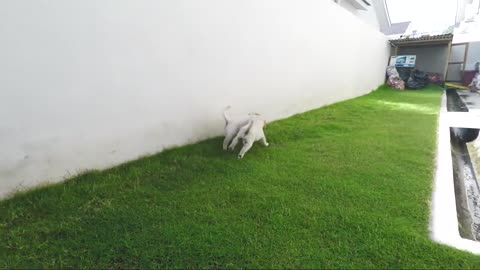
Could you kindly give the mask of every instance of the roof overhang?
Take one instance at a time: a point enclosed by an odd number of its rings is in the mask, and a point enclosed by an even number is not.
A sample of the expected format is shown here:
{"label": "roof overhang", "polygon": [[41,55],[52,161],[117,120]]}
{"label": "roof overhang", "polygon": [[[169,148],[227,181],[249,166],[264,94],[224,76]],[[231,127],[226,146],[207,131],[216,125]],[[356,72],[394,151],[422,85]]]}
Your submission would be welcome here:
{"label": "roof overhang", "polygon": [[423,36],[415,38],[404,38],[391,40],[389,41],[393,46],[400,47],[423,46],[446,45],[447,45],[452,42],[453,36],[453,34],[442,34],[444,35]]}

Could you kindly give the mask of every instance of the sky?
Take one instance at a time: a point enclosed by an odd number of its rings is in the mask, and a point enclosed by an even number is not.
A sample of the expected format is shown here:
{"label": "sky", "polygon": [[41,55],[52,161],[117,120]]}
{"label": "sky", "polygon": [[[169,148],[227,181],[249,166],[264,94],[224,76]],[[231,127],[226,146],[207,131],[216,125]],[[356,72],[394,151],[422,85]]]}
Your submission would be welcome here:
{"label": "sky", "polygon": [[457,6],[457,0],[386,0],[387,6],[391,21],[391,23],[395,23],[408,21],[412,21],[413,26],[417,29],[419,33],[424,32],[439,31],[444,30],[455,23],[456,10]]}

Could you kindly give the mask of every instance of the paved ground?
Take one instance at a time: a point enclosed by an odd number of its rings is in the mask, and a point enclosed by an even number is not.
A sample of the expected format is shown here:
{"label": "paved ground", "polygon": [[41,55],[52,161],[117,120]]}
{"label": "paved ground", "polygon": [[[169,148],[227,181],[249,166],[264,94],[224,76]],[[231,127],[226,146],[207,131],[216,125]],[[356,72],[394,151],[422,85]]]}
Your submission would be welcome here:
{"label": "paved ground", "polygon": [[470,112],[446,112],[443,116],[448,126],[452,127],[475,128],[480,128],[480,93],[473,93],[468,90],[457,90],[460,97],[467,107]]}
{"label": "paved ground", "polygon": [[460,97],[467,106],[470,112],[480,113],[480,94],[478,93],[473,93],[468,90],[458,90],[458,93]]}

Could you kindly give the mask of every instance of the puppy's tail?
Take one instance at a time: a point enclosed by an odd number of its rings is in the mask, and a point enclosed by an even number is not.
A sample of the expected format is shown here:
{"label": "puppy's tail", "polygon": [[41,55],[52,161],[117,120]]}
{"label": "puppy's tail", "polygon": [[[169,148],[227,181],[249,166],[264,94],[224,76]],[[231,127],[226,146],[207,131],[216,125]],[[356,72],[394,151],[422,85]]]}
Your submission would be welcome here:
{"label": "puppy's tail", "polygon": [[231,107],[232,106],[227,106],[224,110],[223,115],[227,125],[231,120],[231,119],[227,113],[227,112]]}

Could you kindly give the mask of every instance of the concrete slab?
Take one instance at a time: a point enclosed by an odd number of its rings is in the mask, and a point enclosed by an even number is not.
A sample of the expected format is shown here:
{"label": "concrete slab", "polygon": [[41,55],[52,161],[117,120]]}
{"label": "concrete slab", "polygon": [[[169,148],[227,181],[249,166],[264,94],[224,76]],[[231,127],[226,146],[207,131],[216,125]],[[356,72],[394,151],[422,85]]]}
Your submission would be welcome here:
{"label": "concrete slab", "polygon": [[445,119],[443,119],[447,124],[449,127],[470,128],[480,128],[480,111],[476,114],[474,110],[469,112],[447,112],[440,115]]}

